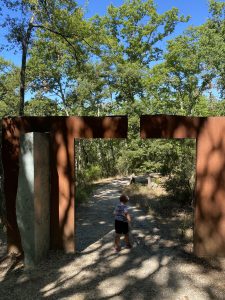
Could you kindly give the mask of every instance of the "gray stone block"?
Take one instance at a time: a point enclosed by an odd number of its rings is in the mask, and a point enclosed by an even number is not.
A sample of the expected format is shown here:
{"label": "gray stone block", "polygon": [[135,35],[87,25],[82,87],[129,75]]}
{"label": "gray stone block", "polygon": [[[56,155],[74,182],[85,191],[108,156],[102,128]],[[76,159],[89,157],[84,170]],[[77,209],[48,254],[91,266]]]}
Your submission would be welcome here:
{"label": "gray stone block", "polygon": [[49,249],[50,233],[50,205],[49,162],[49,134],[33,132],[24,134],[20,139],[19,175],[16,204],[16,212],[18,225],[20,232],[26,267],[32,267],[36,265],[44,258],[45,258]]}

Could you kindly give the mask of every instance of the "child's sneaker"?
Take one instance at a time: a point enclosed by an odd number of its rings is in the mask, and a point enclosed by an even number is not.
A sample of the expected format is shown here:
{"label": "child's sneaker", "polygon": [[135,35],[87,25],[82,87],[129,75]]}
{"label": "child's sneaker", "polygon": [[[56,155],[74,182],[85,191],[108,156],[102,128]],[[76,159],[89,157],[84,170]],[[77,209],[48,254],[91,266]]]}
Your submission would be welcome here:
{"label": "child's sneaker", "polygon": [[121,251],[121,247],[115,247],[115,250],[116,252],[120,252]]}
{"label": "child's sneaker", "polygon": [[133,247],[131,246],[133,245],[130,244],[126,245],[125,249],[126,248],[127,249],[131,249]]}

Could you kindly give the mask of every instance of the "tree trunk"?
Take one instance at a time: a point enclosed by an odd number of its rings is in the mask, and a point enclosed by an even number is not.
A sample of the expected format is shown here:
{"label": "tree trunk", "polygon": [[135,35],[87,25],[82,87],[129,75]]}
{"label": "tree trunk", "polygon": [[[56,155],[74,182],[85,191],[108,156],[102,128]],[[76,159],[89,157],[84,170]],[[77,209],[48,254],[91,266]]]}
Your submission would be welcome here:
{"label": "tree trunk", "polygon": [[34,17],[32,16],[31,20],[30,20],[28,28],[26,33],[22,40],[22,59],[20,75],[20,98],[19,111],[19,115],[22,116],[24,115],[25,94],[26,75],[27,54],[28,46],[30,41],[31,33],[33,26],[32,24],[33,20]]}
{"label": "tree trunk", "polygon": [[60,91],[62,101],[64,106],[64,111],[65,109],[66,116],[69,116],[69,112],[68,112],[65,96],[63,90],[62,84],[60,80],[60,78],[58,82],[58,83]]}
{"label": "tree trunk", "polygon": [[4,171],[2,161],[2,125],[0,125],[0,227],[2,222],[3,225],[6,225],[6,206],[4,192]]}
{"label": "tree trunk", "polygon": [[116,175],[116,162],[114,150],[113,143],[114,142],[110,141],[110,147],[111,155],[110,155],[112,159],[110,163],[110,171],[113,176]]}

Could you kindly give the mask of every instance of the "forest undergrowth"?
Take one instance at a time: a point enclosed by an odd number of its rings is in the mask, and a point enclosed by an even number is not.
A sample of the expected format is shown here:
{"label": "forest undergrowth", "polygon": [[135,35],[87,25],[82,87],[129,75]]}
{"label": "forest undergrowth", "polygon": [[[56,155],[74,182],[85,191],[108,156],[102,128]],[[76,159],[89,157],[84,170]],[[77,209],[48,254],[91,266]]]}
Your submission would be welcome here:
{"label": "forest undergrowth", "polygon": [[129,197],[130,201],[129,205],[133,205],[138,208],[142,209],[146,216],[150,216],[160,224],[169,224],[170,228],[168,230],[168,237],[177,240],[179,243],[187,245],[187,251],[192,253],[193,247],[193,227],[194,211],[191,199],[184,199],[180,200],[180,197],[176,198],[176,196],[166,191],[165,186],[167,181],[164,177],[161,181],[161,184],[155,185],[152,189],[145,185],[138,183],[129,185],[125,187],[122,192],[126,193]]}

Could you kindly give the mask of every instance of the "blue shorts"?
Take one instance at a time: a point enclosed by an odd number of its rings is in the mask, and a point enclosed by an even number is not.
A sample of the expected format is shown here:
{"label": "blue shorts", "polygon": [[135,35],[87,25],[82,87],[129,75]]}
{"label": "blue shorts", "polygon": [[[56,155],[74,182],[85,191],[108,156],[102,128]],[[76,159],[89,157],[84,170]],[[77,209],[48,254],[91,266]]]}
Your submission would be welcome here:
{"label": "blue shorts", "polygon": [[118,234],[127,234],[129,231],[128,222],[126,222],[115,220],[115,232]]}

